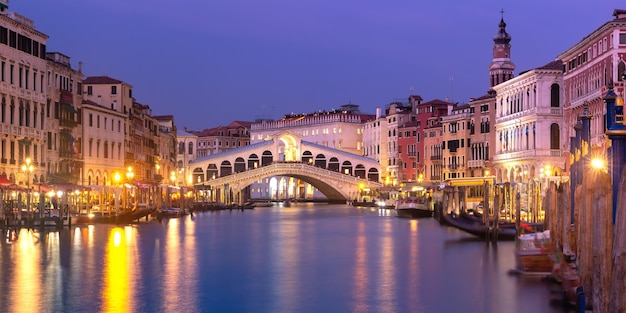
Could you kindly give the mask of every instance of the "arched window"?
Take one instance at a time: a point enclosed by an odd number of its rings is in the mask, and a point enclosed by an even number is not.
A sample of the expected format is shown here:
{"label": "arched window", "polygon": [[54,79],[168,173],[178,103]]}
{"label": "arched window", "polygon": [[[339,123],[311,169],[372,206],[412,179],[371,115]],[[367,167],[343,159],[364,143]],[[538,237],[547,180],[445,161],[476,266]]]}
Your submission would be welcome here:
{"label": "arched window", "polygon": [[193,153],[193,142],[189,142],[188,145],[188,154],[192,155]]}
{"label": "arched window", "polygon": [[185,146],[184,147],[184,142],[179,142],[179,149],[178,154],[184,154],[184,150]]}
{"label": "arched window", "polygon": [[618,81],[622,81],[624,77],[626,69],[626,64],[622,61],[621,60],[618,64],[617,71],[617,79]]}
{"label": "arched window", "polygon": [[555,150],[561,149],[560,148],[560,132],[559,125],[555,123],[550,125],[550,149]]}
{"label": "arched window", "polygon": [[551,85],[551,94],[550,92],[551,98],[550,96],[551,102],[551,107],[560,107],[560,89],[559,85],[555,83]]}

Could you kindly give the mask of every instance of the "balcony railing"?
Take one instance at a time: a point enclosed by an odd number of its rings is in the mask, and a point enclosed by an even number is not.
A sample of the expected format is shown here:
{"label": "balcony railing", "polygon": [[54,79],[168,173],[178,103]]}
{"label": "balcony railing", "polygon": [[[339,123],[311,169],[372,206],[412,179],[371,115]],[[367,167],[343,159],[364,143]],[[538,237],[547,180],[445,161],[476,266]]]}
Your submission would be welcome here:
{"label": "balcony railing", "polygon": [[473,168],[484,168],[485,166],[485,161],[483,160],[472,160],[468,161],[468,167]]}

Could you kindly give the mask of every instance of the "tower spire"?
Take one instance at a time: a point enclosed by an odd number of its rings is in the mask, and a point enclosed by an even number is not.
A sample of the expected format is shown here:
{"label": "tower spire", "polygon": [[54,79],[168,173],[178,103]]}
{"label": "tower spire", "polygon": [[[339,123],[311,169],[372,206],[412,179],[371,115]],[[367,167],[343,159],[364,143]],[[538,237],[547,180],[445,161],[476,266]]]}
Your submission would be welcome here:
{"label": "tower spire", "polygon": [[510,57],[511,47],[510,45],[511,37],[506,31],[506,24],[504,21],[504,10],[500,11],[501,15],[501,19],[499,23],[499,29],[497,34],[493,38],[494,43],[493,50],[493,56],[492,61],[489,67],[490,77],[490,88],[512,78],[514,73],[515,66],[511,61]]}

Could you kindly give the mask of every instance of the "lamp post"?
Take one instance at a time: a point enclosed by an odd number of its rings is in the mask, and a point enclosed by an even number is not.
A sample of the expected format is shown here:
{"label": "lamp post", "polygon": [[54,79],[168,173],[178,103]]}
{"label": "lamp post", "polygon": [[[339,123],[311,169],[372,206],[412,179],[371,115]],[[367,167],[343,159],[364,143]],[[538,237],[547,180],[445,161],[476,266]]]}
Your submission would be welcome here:
{"label": "lamp post", "polygon": [[[170,183],[172,186],[176,186],[176,180],[177,178],[176,173],[175,171],[171,171],[170,176]],[[168,198],[169,202],[169,207],[172,207],[172,197],[171,192]],[[168,189],[169,191],[169,186]]]}
{"label": "lamp post", "polygon": [[114,180],[116,186],[115,191],[115,203],[116,217],[119,213],[119,184],[121,180],[121,176],[119,172],[115,172],[113,176],[113,180]]}
{"label": "lamp post", "polygon": [[21,168],[24,173],[25,173],[27,177],[26,181],[27,185],[27,208],[29,216],[30,217],[32,209],[31,207],[30,200],[30,193],[31,195],[30,186],[30,176],[34,169],[33,165],[31,164],[31,160],[30,158],[26,158],[24,163]]}
{"label": "lamp post", "polygon": [[158,180],[157,182],[158,184],[156,189],[158,193],[158,195],[157,199],[155,199],[157,202],[157,207],[160,207],[162,204],[162,197],[161,184],[162,178],[160,172],[160,165],[157,163],[155,166]]}
{"label": "lamp post", "polygon": [[[127,183],[130,184],[134,176],[134,174],[132,166],[129,166],[126,173]],[[127,186],[126,189],[125,197],[126,201],[125,208],[128,209],[130,205],[130,193],[128,189],[131,188]]]}
{"label": "lamp post", "polygon": [[[65,216],[63,211],[64,211],[62,203],[62,199],[63,195],[64,194],[62,190],[58,190],[56,193],[58,199],[57,200],[59,212],[59,217],[62,218]],[[70,212],[66,212],[67,215]]]}

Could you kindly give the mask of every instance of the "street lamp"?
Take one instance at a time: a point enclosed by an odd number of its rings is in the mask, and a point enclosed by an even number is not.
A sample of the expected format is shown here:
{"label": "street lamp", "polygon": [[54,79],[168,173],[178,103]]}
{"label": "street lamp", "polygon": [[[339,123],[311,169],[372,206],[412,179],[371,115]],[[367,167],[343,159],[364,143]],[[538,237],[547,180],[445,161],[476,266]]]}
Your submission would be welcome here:
{"label": "street lamp", "polygon": [[115,188],[115,203],[116,217],[119,213],[119,184],[121,180],[121,176],[119,172],[115,172],[113,176],[113,179],[117,188]]}
{"label": "street lamp", "polygon": [[[176,175],[176,171],[171,171],[170,176],[170,183],[172,186],[176,186],[176,179],[177,179]],[[169,206],[170,207],[172,207],[172,196],[171,191],[168,196]],[[169,186],[168,188],[168,192],[170,190]]]}
{"label": "street lamp", "polygon": [[156,168],[157,177],[158,181],[157,180],[158,186],[157,184],[156,191],[158,192],[158,196],[157,199],[155,199],[157,202],[157,207],[160,207],[162,204],[162,188],[161,190],[162,177],[160,171],[160,164],[157,163],[155,166]]}
{"label": "street lamp", "polygon": [[24,163],[21,168],[24,173],[25,173],[27,177],[26,181],[27,185],[27,206],[29,214],[29,216],[31,212],[30,195],[31,194],[30,187],[30,176],[34,169],[34,167],[31,163],[31,159],[30,158],[26,158]]}
{"label": "street lamp", "polygon": [[69,212],[63,212],[62,200],[63,194],[64,194],[62,190],[58,190],[56,193],[58,199],[57,200],[59,212],[59,217],[67,216],[64,214],[69,214]]}
{"label": "street lamp", "polygon": [[[132,166],[129,166],[126,173],[127,183],[130,184],[134,176],[134,174]],[[126,201],[125,208],[128,209],[130,205],[130,193],[128,189],[131,187],[126,186],[126,190],[125,197]]]}

